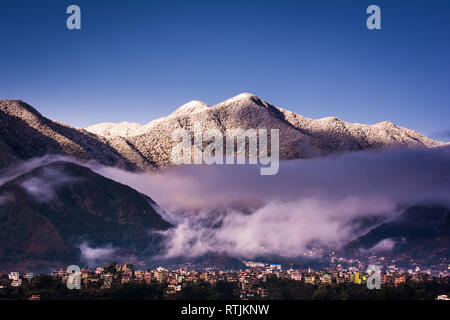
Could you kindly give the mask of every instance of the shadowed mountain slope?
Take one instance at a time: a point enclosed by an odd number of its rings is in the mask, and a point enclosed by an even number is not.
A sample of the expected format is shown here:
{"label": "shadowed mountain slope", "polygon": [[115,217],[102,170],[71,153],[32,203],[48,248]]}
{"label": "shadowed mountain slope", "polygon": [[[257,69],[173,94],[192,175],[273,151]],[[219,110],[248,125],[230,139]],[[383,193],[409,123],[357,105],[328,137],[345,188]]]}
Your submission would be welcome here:
{"label": "shadowed mountain slope", "polygon": [[130,170],[153,167],[151,163],[146,160],[124,139],[116,139],[112,141],[108,141],[104,138],[84,130],[75,128],[47,119],[29,105],[19,100],[0,100],[0,168],[25,160],[51,154],[71,156],[81,161],[94,160],[104,165],[115,166]]}
{"label": "shadowed mountain slope", "polygon": [[156,204],[148,197],[128,187],[101,176],[86,168],[70,162],[55,162],[34,169],[15,178],[0,186],[0,267],[6,268],[37,269],[79,262],[81,258],[79,247],[83,242],[94,248],[110,246],[125,250],[128,255],[149,256],[157,251],[160,237],[153,232],[171,227],[155,210]]}
{"label": "shadowed mountain slope", "polygon": [[441,258],[450,258],[450,249],[448,244],[450,243],[450,209],[443,206],[414,206],[407,209],[395,220],[383,223],[374,228],[362,236],[349,243],[346,248],[350,253],[355,253],[359,252],[366,256],[369,253],[380,253],[387,257],[396,257],[400,263],[403,259],[407,259],[411,258],[422,263],[433,264],[439,264]]}

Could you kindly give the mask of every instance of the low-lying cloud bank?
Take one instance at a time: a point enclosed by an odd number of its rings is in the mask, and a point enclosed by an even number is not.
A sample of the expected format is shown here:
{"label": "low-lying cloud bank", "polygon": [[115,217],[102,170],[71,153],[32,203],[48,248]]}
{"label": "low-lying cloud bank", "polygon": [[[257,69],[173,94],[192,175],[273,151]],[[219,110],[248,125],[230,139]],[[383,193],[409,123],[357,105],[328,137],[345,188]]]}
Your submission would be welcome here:
{"label": "low-lying cloud bank", "polygon": [[[162,209],[156,208],[161,215],[176,227],[163,232],[165,251],[160,258],[185,257],[195,257],[210,252],[226,253],[232,256],[249,258],[265,255],[280,255],[290,257],[316,254],[310,250],[312,244],[337,247],[365,232],[364,226],[367,218],[393,219],[403,208],[423,202],[450,205],[450,148],[428,150],[391,150],[375,152],[364,152],[301,160],[285,161],[281,163],[279,173],[273,176],[260,176],[258,166],[227,165],[213,166],[187,166],[161,170],[154,173],[133,173],[92,163],[81,163],[66,157],[50,156],[25,162],[20,166],[3,172],[0,178],[0,185],[39,166],[56,161],[70,161],[87,166],[104,176],[127,185],[151,197]],[[67,182],[68,177],[56,172],[50,172],[44,177],[33,177],[22,185],[28,192],[48,201],[53,200],[52,185]],[[80,248],[84,260],[93,265],[101,261],[120,260],[122,253],[111,247],[93,249],[84,243]],[[389,240],[373,250],[388,250],[393,246]],[[0,194],[0,205],[12,199],[10,194]]]}
{"label": "low-lying cloud bank", "polygon": [[132,173],[113,168],[94,168],[99,173],[116,181],[126,184],[151,197],[164,209],[164,218],[176,226],[164,233],[166,241],[165,257],[187,256],[194,257],[209,252],[224,252],[237,257],[252,257],[271,254],[293,257],[308,254],[311,243],[339,246],[364,231],[356,222],[368,217],[394,218],[401,208],[419,203],[428,202],[450,205],[450,150],[442,148],[431,150],[395,150],[355,153],[313,159],[286,161],[281,163],[278,176],[260,176],[258,166],[239,166],[235,165],[178,167],[161,171],[155,174]]}

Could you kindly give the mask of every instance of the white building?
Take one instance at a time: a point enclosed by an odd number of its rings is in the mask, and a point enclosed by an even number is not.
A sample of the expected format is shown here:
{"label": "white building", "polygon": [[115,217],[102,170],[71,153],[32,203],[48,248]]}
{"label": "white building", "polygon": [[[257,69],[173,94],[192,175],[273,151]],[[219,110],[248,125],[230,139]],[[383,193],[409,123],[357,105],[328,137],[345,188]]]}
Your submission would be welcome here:
{"label": "white building", "polygon": [[18,287],[22,285],[22,279],[17,279],[19,280],[13,280],[11,284],[11,286],[16,287]]}
{"label": "white building", "polygon": [[14,280],[19,280],[19,276],[20,276],[19,272],[12,272],[8,274],[8,278],[11,280],[16,281]]}

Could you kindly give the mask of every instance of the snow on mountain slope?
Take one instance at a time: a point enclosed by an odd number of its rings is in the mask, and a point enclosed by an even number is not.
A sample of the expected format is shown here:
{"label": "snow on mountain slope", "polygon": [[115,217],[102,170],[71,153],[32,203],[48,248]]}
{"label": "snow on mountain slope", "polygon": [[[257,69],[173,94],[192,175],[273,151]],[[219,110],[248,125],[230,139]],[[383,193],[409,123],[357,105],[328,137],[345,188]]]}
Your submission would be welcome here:
{"label": "snow on mountain slope", "polygon": [[[101,136],[108,137],[127,137],[134,136],[146,133],[158,123],[165,120],[168,117],[164,117],[159,119],[154,120],[144,125],[137,123],[126,122],[116,123],[106,122],[93,125],[86,128],[86,130],[90,132]],[[169,117],[183,116],[196,113],[205,111],[211,107],[203,102],[193,100],[183,105],[170,115]]]}
{"label": "snow on mountain slope", "polygon": [[[357,151],[399,146],[404,147],[422,147],[429,148],[443,146],[448,144],[432,140],[413,130],[397,126],[390,122],[384,122],[373,125],[355,124],[346,122],[334,117],[330,117],[319,119],[310,119],[282,108],[278,108],[249,93],[242,93],[223,102],[211,107],[204,102],[192,101],[179,108],[167,117],[158,119],[140,127],[133,126],[128,129],[123,127],[116,135],[124,138],[128,141],[147,159],[159,166],[165,166],[170,165],[170,156],[172,147],[175,143],[171,141],[171,133],[177,128],[184,128],[193,131],[193,124],[197,121],[201,121],[204,129],[217,128],[224,133],[228,129],[240,128],[244,129],[253,128],[280,129],[280,155],[282,159],[292,159],[322,156],[337,152]],[[104,136],[111,139],[111,134]],[[101,134],[97,129],[96,133]]]}
{"label": "snow on mountain slope", "polygon": [[142,125],[138,123],[134,123],[126,122],[117,123],[105,122],[107,123],[102,123],[91,126],[86,128],[86,130],[92,133],[102,136],[106,137],[111,136],[120,136],[124,137],[135,134],[142,126]]}

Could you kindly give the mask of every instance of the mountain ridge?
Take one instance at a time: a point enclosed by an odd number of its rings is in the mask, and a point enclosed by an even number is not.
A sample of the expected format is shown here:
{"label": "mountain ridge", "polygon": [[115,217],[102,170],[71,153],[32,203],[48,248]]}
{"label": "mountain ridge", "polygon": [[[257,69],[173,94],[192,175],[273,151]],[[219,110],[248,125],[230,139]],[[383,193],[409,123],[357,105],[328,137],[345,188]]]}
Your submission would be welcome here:
{"label": "mountain ridge", "polygon": [[201,122],[204,130],[211,129],[218,129],[226,136],[226,129],[278,129],[280,133],[280,159],[287,160],[326,156],[330,154],[396,147],[417,148],[431,148],[449,146],[450,144],[433,140],[413,130],[397,126],[391,122],[386,121],[371,125],[346,122],[335,117],[312,119],[273,105],[250,93],[243,93],[212,106],[197,100],[186,103],[167,116],[151,121],[145,125],[127,122],[98,124],[85,129],[77,128],[46,118],[31,106],[20,100],[0,100],[0,169],[15,163],[49,154],[66,155],[73,157],[80,161],[96,161],[103,165],[119,167],[128,170],[152,170],[156,168],[171,166],[171,150],[176,143],[170,137],[174,129],[181,128],[193,132],[194,123]]}
{"label": "mountain ridge", "polygon": [[[182,106],[167,116],[138,127],[135,131],[118,132],[116,136],[104,136],[108,139],[114,139],[119,136],[125,139],[135,146],[145,157],[150,159],[161,167],[170,165],[170,152],[175,143],[171,141],[170,133],[177,128],[183,128],[193,132],[193,124],[197,121],[201,121],[204,129],[218,129],[225,133],[226,129],[240,128],[244,129],[255,128],[280,129],[280,158],[284,160],[324,156],[337,152],[347,152],[390,147],[420,147],[431,148],[450,145],[446,143],[435,141],[413,130],[397,126],[391,122],[386,121],[371,125],[346,122],[335,117],[329,117],[318,119],[307,118],[286,109],[276,107],[251,93],[242,93],[213,106],[194,100]],[[100,134],[102,124],[87,127],[88,131]]]}

